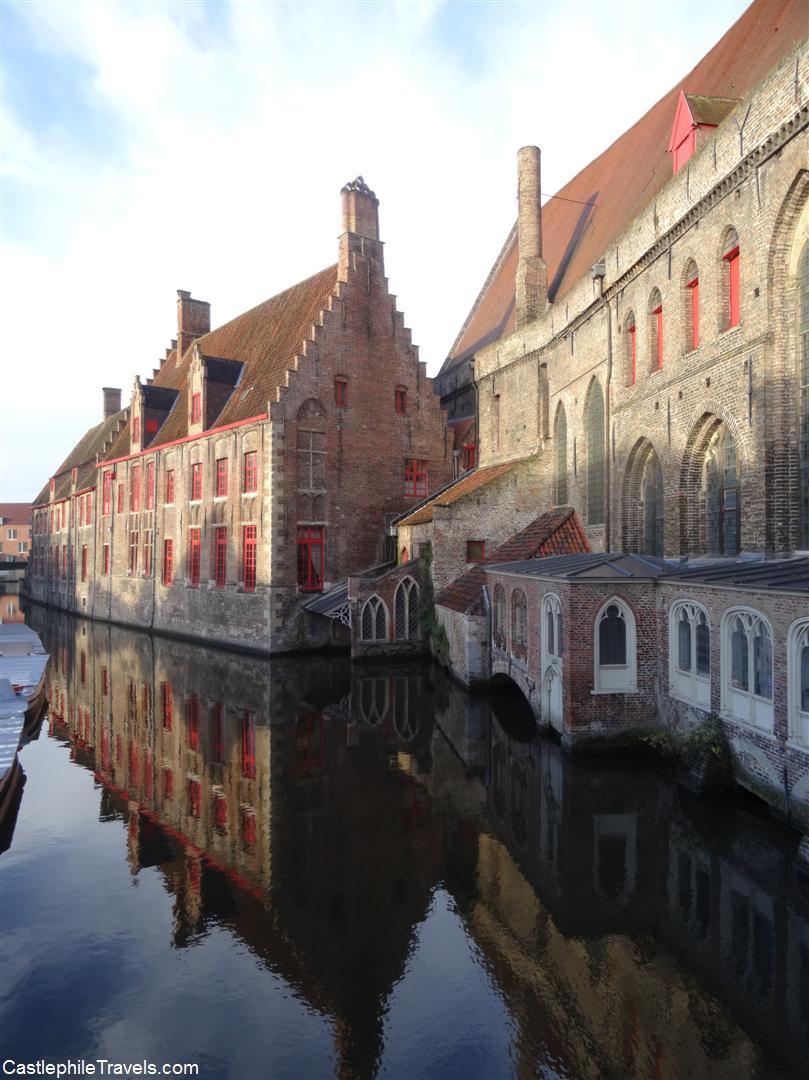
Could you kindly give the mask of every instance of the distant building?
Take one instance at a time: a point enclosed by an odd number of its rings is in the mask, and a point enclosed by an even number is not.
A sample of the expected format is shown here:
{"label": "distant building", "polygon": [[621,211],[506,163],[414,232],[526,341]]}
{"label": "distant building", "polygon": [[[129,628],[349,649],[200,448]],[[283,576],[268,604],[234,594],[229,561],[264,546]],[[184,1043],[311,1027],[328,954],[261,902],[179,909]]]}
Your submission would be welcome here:
{"label": "distant building", "polygon": [[0,503],[0,562],[28,561],[31,542],[31,505],[27,503]]}
{"label": "distant building", "polygon": [[[89,616],[274,652],[312,643],[299,603],[352,573],[396,557],[388,523],[452,478],[452,444],[440,406],[385,278],[376,197],[360,177],[342,188],[343,224],[336,263],[212,331],[209,304],[179,291],[177,337],[148,381],[136,378],[126,410],[107,393],[104,423],[88,432],[37,498],[34,506],[35,550],[30,589],[33,598]],[[324,620],[324,631],[339,633],[339,622]]]}

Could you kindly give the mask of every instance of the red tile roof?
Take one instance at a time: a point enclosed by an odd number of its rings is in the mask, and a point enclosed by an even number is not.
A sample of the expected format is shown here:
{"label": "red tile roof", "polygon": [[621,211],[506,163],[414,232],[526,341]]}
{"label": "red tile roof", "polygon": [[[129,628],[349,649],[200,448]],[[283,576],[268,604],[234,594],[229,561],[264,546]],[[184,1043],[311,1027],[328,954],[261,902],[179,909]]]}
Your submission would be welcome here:
{"label": "red tile roof", "polygon": [[[337,268],[335,264],[282,292],[197,339],[195,343],[204,355],[244,363],[244,368],[240,382],[216,421],[217,426],[234,423],[263,413],[279,387],[284,384],[287,371],[293,368],[295,356],[300,354],[313,326],[319,319],[337,285]],[[187,436],[188,428],[186,383],[193,345],[181,358],[173,348],[156,376],[152,385],[180,390],[176,404],[150,447],[156,447]],[[111,459],[130,453],[129,425],[108,454]]]}
{"label": "red tile roof", "polygon": [[489,564],[590,552],[590,548],[584,530],[574,509],[569,507],[558,507],[544,513],[493,551],[482,563],[471,568],[454,581],[439,591],[435,598],[435,604],[464,613],[475,612],[481,603],[481,589],[485,581],[484,567]]}
{"label": "red tile roof", "polygon": [[477,469],[466,474],[427,502],[418,507],[408,516],[398,521],[398,526],[409,526],[426,523],[433,520],[433,511],[436,506],[449,506],[508,472],[526,458],[517,460]]}
{"label": "red tile roof", "polygon": [[[568,183],[542,207],[543,255],[547,263],[550,298],[558,300],[601,258],[608,245],[632,222],[672,176],[672,165],[667,149],[680,91],[703,98],[743,98],[806,35],[809,24],[806,0],[756,0],[702,60],[631,128]],[[518,256],[516,227],[510,234],[445,363],[445,368],[514,330],[515,280]]]}

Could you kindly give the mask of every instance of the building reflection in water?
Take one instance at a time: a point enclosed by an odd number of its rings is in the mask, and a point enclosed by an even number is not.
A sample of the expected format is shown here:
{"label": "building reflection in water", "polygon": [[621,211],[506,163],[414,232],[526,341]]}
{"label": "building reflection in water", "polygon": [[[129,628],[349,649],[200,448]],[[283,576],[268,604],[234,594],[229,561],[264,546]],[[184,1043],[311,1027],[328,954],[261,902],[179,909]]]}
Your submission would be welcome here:
{"label": "building reflection in water", "polygon": [[550,740],[517,741],[506,735],[485,698],[470,698],[428,666],[353,667],[337,656],[262,659],[215,651],[35,609],[30,617],[52,656],[49,674],[50,733],[69,740],[70,753],[101,780],[101,815],[125,820],[131,873],[154,866],[174,899],[173,945],[182,948],[216,925],[227,928],[315,1009],[332,1020],[340,1076],[371,1077],[380,1068],[392,992],[407,972],[415,937],[438,887],[446,889],[513,1020],[513,1073],[526,1078],[552,1067],[562,1076],[753,1076],[772,1067],[798,1071],[809,1049],[809,895],[793,869],[793,839],[743,802],[696,802],[655,773],[568,760]]}

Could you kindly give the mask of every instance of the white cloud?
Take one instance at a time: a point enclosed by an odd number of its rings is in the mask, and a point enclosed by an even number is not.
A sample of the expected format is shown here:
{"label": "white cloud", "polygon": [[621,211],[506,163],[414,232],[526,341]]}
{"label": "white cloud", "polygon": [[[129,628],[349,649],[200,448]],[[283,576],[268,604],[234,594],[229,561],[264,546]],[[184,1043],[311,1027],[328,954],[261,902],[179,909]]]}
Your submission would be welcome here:
{"label": "white cloud", "polygon": [[26,121],[26,110],[6,116],[4,170],[24,192],[32,221],[5,228],[2,258],[2,344],[7,376],[3,405],[4,499],[32,497],[86,427],[100,418],[101,385],[130,387],[135,374],[148,375],[173,334],[177,287],[209,301],[217,324],[336,259],[340,185],[360,172],[380,196],[388,275],[431,372],[443,359],[515,217],[514,157],[518,145],[542,144],[545,188],[554,191],[641,114],[701,56],[746,6],[736,1],[658,5],[654,19],[647,4],[282,4],[238,3],[233,5],[82,3],[23,4],[12,8],[46,58],[40,74],[46,84],[66,57],[86,65],[85,99],[100,110],[115,133],[108,159],[89,146],[84,110],[77,110],[76,129],[58,130]]}

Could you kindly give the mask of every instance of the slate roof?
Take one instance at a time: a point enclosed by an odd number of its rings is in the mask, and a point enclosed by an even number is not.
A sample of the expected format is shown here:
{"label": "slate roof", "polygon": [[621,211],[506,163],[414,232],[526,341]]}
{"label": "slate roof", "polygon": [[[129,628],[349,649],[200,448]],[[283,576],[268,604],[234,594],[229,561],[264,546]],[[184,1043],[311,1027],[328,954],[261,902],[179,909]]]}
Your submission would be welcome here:
{"label": "slate roof", "polygon": [[678,581],[747,589],[809,593],[809,557],[800,556],[795,558],[775,560],[758,560],[744,559],[694,566],[681,567],[674,574]]}
{"label": "slate roof", "polygon": [[486,570],[493,564],[510,563],[514,560],[534,560],[589,551],[589,545],[583,528],[574,509],[570,507],[558,507],[543,514],[497,548],[481,563],[469,569],[453,582],[441,589],[435,597],[435,604],[458,612],[470,613],[477,609],[481,602],[481,588],[485,581]]}
{"label": "slate roof", "polygon": [[[756,0],[699,63],[640,119],[542,206],[543,256],[547,264],[550,299],[560,300],[604,253],[607,247],[643,210],[671,178],[672,166],[667,147],[681,89],[696,98],[743,98],[807,34],[807,8],[805,0]],[[443,370],[514,330],[515,282],[518,255],[516,227],[510,233],[443,366]]]}
{"label": "slate roof", "polygon": [[[78,471],[76,489],[79,490],[96,485],[96,455],[103,454],[110,441],[117,442],[115,435],[118,426],[124,424],[128,416],[128,409],[123,409],[88,430],[61,464],[54,474],[55,482],[54,499],[58,500],[68,497],[72,491],[71,473],[74,466]],[[50,502],[50,481],[48,481],[37,496],[32,505],[37,506]]]}
{"label": "slate roof", "polygon": [[[337,285],[337,265],[334,264],[282,292],[197,339],[195,343],[203,355],[217,361],[237,361],[245,365],[239,383],[216,421],[218,427],[262,414],[285,380],[286,372],[293,367],[294,357],[302,352],[303,345]],[[188,429],[188,396],[185,392],[193,345],[181,356],[173,348],[154,379],[153,386],[174,388],[180,391],[176,404],[150,445],[150,449],[186,437]],[[109,453],[110,458],[125,457],[130,451],[129,424]]]}
{"label": "slate roof", "polygon": [[528,459],[523,458],[470,471],[419,506],[406,516],[398,520],[398,526],[409,526],[427,523],[433,520],[433,511],[436,506],[449,506],[483,487],[512,470],[517,464]]}
{"label": "slate roof", "polygon": [[677,569],[678,563],[651,556],[632,554],[590,552],[559,556],[540,560],[532,559],[498,563],[486,566],[487,571],[534,577],[550,577],[594,581],[646,581],[669,575]]}

